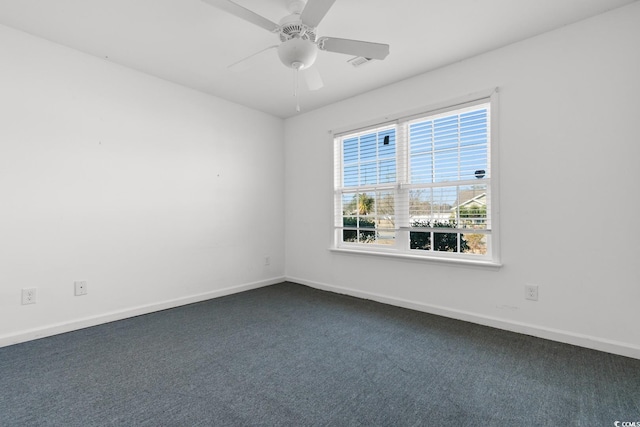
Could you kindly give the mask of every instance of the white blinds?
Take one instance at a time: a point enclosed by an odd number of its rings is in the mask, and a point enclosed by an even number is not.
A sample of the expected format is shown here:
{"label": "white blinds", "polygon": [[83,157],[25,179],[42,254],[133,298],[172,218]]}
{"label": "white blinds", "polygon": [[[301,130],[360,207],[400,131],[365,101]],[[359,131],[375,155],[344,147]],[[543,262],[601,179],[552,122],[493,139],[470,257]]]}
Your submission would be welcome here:
{"label": "white blinds", "polygon": [[447,223],[458,228],[473,225],[478,229],[490,229],[490,212],[486,208],[491,174],[490,167],[490,103],[483,103],[452,111],[413,120],[408,124],[409,168],[408,178],[411,188],[409,195],[410,204],[409,211],[411,222]]}
{"label": "white blinds", "polygon": [[491,238],[491,101],[486,98],[446,109],[400,119],[396,121],[336,136],[334,140],[335,160],[335,210],[336,246],[355,244],[397,251],[429,253],[441,252],[488,257]]}

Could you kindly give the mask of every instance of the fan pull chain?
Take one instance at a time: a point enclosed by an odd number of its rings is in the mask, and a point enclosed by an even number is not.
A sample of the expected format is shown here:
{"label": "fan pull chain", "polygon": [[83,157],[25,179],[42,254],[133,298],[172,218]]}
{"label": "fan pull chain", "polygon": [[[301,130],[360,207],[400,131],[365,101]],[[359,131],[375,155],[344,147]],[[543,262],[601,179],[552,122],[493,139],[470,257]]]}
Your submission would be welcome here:
{"label": "fan pull chain", "polygon": [[296,100],[296,112],[300,112],[301,111],[300,107],[299,98],[299,68],[298,66],[295,70],[295,74],[294,85],[295,83],[294,92],[294,96]]}

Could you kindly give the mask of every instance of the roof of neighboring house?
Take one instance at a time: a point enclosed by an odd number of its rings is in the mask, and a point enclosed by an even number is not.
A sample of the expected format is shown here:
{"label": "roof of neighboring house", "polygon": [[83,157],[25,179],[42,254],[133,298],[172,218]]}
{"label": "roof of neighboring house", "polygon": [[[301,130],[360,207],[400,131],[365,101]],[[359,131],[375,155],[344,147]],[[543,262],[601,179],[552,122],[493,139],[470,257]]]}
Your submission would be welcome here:
{"label": "roof of neighboring house", "polygon": [[462,190],[459,195],[459,200],[462,200],[462,202],[452,207],[451,210],[454,211],[461,207],[468,206],[474,204],[482,206],[486,206],[486,192],[483,190]]}

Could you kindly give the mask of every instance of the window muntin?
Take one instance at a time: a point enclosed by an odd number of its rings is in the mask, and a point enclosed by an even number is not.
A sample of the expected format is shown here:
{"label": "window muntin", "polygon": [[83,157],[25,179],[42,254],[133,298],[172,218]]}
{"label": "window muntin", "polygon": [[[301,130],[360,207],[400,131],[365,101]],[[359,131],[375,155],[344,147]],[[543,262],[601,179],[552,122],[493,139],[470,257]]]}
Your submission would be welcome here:
{"label": "window muntin", "polygon": [[426,114],[368,130],[336,137],[336,215],[336,247],[383,251],[430,257],[463,258],[492,261],[496,258],[492,241],[491,128],[491,101],[487,98],[464,106],[442,110],[436,114]]}

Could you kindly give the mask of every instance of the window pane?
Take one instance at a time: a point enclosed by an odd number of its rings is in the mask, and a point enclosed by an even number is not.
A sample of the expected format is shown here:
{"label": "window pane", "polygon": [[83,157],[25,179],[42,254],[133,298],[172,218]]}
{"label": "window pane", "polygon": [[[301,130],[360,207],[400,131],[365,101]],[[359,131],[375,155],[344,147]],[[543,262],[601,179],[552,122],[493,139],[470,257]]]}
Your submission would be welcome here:
{"label": "window pane", "polygon": [[487,229],[487,187],[485,183],[481,185],[467,186],[461,186],[458,191],[458,199],[452,213],[459,227],[464,228],[483,229]]}
{"label": "window pane", "polygon": [[395,197],[393,191],[381,191],[376,194],[376,211],[378,215],[391,216],[395,215]]}
{"label": "window pane", "polygon": [[377,155],[376,146],[376,134],[368,134],[360,137],[360,161],[375,160]]}
{"label": "window pane", "polygon": [[371,218],[364,217],[360,217],[359,219],[358,217],[358,227],[360,228],[364,228],[373,229],[376,227],[376,223],[375,219]]}
{"label": "window pane", "polygon": [[462,246],[463,250],[460,252],[482,255],[486,255],[487,251],[487,244],[488,236],[484,234],[461,234],[461,243],[465,243]]}
{"label": "window pane", "polygon": [[457,148],[459,136],[459,132],[458,115],[444,117],[434,120],[434,149],[439,150],[453,148]]}
{"label": "window pane", "polygon": [[410,249],[427,250],[431,250],[431,232],[415,232],[411,231],[410,234]]}
{"label": "window pane", "polygon": [[395,159],[391,160],[385,160],[380,162],[379,167],[379,176],[378,183],[390,183],[396,181],[396,164]]}
{"label": "window pane", "polygon": [[488,164],[487,159],[487,147],[485,143],[484,145],[476,145],[464,147],[460,151],[460,179],[468,180],[473,179],[479,179],[487,177]]}
{"label": "window pane", "polygon": [[442,182],[458,180],[458,150],[447,150],[445,151],[438,151],[434,153],[434,167],[435,171],[434,178],[434,182]]}
{"label": "window pane", "polygon": [[415,155],[427,152],[431,152],[433,149],[432,139],[433,135],[433,121],[426,121],[424,122],[415,123],[409,126],[409,135],[411,155]]}
{"label": "window pane", "polygon": [[429,183],[433,182],[433,158],[431,153],[426,154],[415,155],[411,157],[411,161],[410,165],[411,171],[410,179],[412,183]]}
{"label": "window pane", "polygon": [[434,232],[434,251],[454,252],[458,251],[458,233],[442,233]]}
{"label": "window pane", "polygon": [[432,219],[435,224],[449,224],[449,222],[455,218],[452,208],[455,206],[457,198],[457,187],[437,187],[432,189],[433,194],[432,205]]}
{"label": "window pane", "polygon": [[344,166],[343,185],[345,187],[353,187],[358,185],[358,164],[350,166]]}
{"label": "window pane", "polygon": [[487,121],[488,117],[488,110],[483,108],[483,109],[468,112],[460,114],[460,136],[461,146],[464,146],[473,144],[486,143],[488,134],[488,125]]}
{"label": "window pane", "polygon": [[395,242],[395,237],[396,233],[394,229],[383,228],[379,228],[378,233],[377,244],[388,245],[393,245]]}
{"label": "window pane", "polygon": [[433,198],[431,189],[418,189],[409,191],[409,209],[410,221],[413,227],[415,222],[431,220],[432,211],[431,206]]}
{"label": "window pane", "polygon": [[357,240],[357,230],[350,230],[344,229],[343,232],[343,239],[342,237],[343,242],[351,243],[352,242],[356,242]]}
{"label": "window pane", "polygon": [[378,156],[381,158],[386,158],[395,159],[396,142],[395,137],[395,129],[390,129],[383,131],[378,134]]}
{"label": "window pane", "polygon": [[480,124],[461,129],[460,136],[460,145],[464,147],[465,146],[483,144],[487,143],[487,133],[486,124]]}
{"label": "window pane", "polygon": [[364,193],[364,192],[357,195],[357,208],[356,210],[358,214],[362,216],[375,215],[375,193],[371,192]]}
{"label": "window pane", "polygon": [[[350,193],[346,193],[342,195],[342,215],[353,215],[357,214],[357,194]],[[354,221],[353,226],[356,225]]]}
{"label": "window pane", "polygon": [[345,164],[353,163],[358,161],[358,138],[350,138],[343,141],[343,160]]}
{"label": "window pane", "polygon": [[376,243],[376,232],[373,230],[360,230],[358,234],[358,243],[366,243],[371,244]]}
{"label": "window pane", "polygon": [[360,173],[360,180],[359,185],[368,185],[377,184],[377,164],[374,162],[365,163],[361,164]]}

